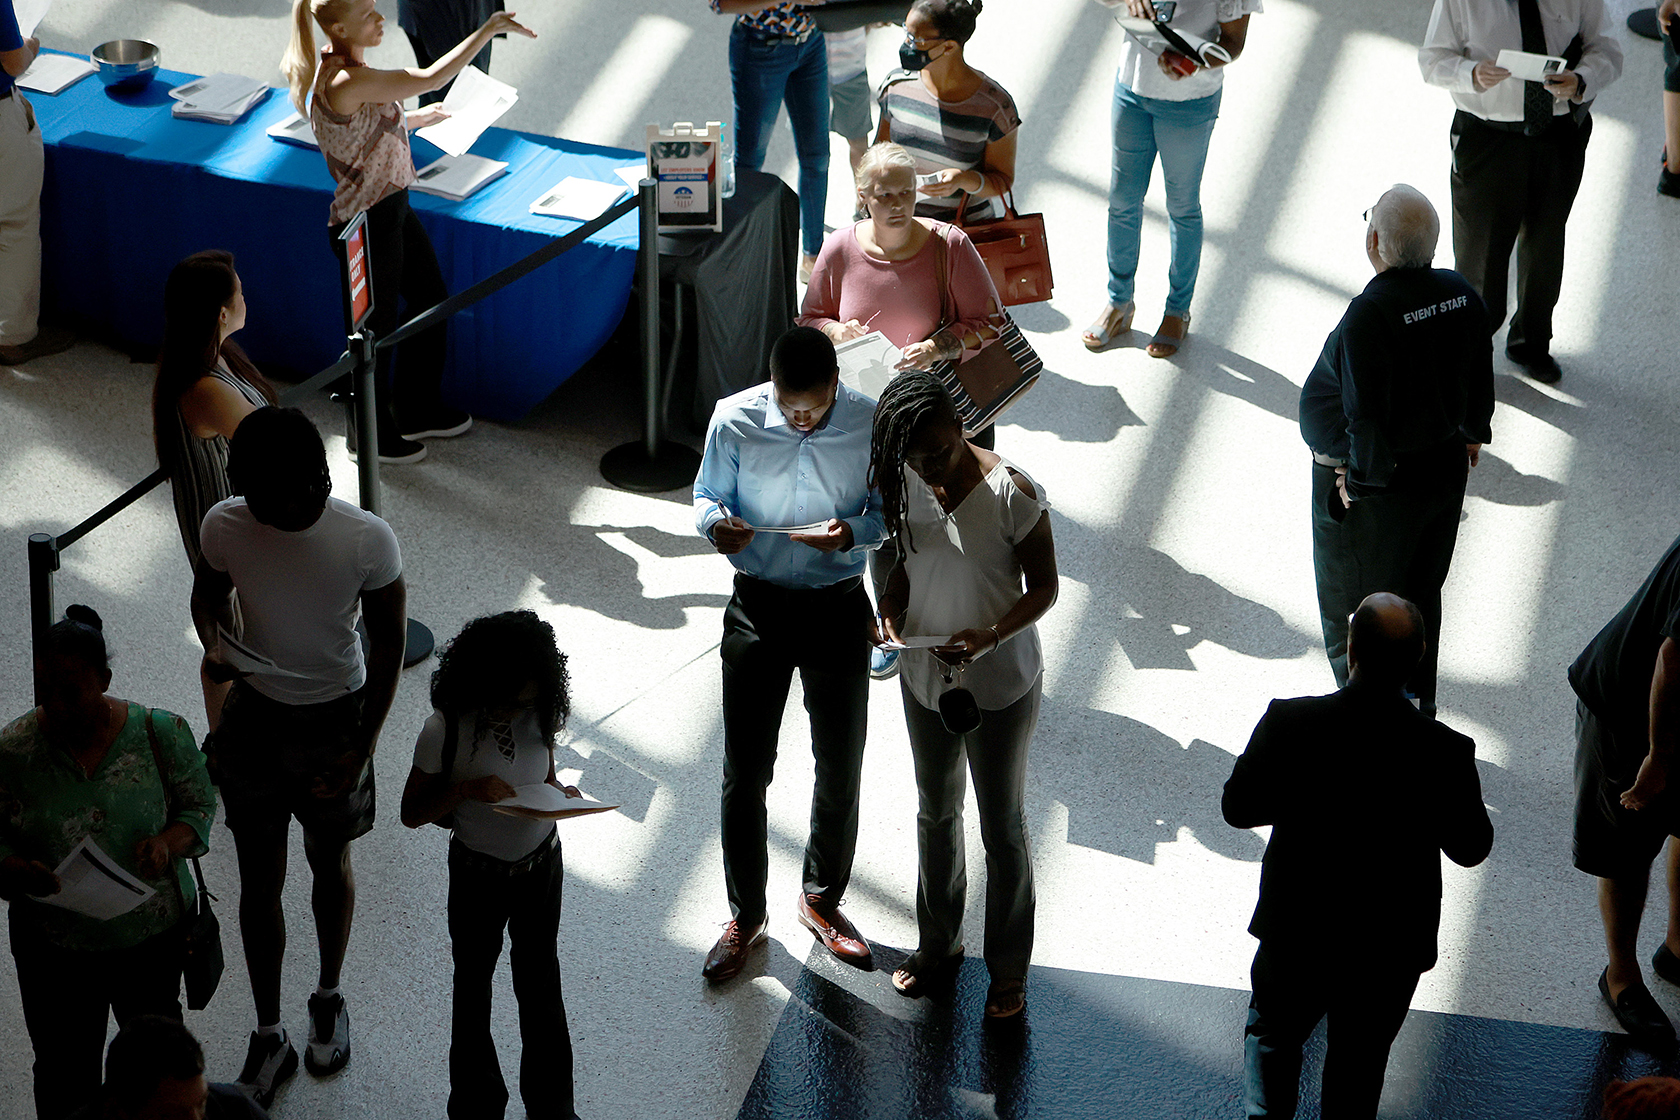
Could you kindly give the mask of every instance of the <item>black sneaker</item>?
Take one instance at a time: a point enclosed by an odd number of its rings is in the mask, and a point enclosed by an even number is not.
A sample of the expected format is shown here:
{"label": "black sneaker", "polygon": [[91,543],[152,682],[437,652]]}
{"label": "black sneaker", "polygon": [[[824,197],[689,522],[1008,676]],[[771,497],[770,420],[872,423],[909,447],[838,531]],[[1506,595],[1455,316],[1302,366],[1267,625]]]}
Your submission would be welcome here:
{"label": "black sneaker", "polygon": [[[379,440],[378,461],[384,464],[406,464],[419,462],[426,457],[427,450],[424,444],[393,434],[381,433]],[[350,427],[346,433],[346,445],[348,454],[352,461],[358,460],[358,442],[355,427]]]}
{"label": "black sneaker", "polygon": [[439,405],[421,418],[416,420],[412,427],[406,426],[401,434],[405,440],[420,440],[430,438],[449,438],[464,434],[473,427],[473,417],[464,411],[444,405]]}
{"label": "black sneaker", "polygon": [[276,1035],[262,1035],[254,1031],[250,1037],[247,1057],[237,1080],[238,1088],[265,1110],[271,1107],[277,1089],[296,1073],[299,1055],[284,1033]]}
{"label": "black sneaker", "polygon": [[349,1020],[344,998],[341,994],[326,998],[313,994],[309,999],[310,1033],[304,1060],[308,1071],[317,1077],[330,1075],[344,1068],[350,1059]]}

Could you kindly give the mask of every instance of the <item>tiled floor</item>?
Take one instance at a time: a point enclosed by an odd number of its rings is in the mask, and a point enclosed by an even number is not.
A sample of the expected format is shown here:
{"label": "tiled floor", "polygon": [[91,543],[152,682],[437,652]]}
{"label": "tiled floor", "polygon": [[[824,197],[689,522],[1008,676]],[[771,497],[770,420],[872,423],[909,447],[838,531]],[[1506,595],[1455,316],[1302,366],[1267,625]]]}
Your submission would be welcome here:
{"label": "tiled floor", "polygon": [[[731,569],[695,536],[684,495],[628,495],[601,482],[599,455],[636,434],[634,377],[608,367],[585,372],[519,425],[487,425],[386,476],[385,511],[403,542],[414,612],[445,638],[476,614],[525,604],[553,621],[573,662],[572,766],[588,789],[626,808],[567,826],[562,966],[576,1041],[580,1114],[600,1118],[865,1115],[1168,1115],[1112,1088],[1146,1075],[1188,1115],[1230,1115],[1261,838],[1219,821],[1217,792],[1268,698],[1329,689],[1311,582],[1306,456],[1294,423],[1296,391],[1347,300],[1367,280],[1360,213],[1393,181],[1412,181],[1446,209],[1448,99],[1419,82],[1412,54],[1428,15],[1425,1],[1270,0],[1229,80],[1203,194],[1209,230],[1191,343],[1171,362],[1140,352],[1164,293],[1166,234],[1158,195],[1146,220],[1138,332],[1111,354],[1088,355],[1076,336],[1101,303],[1109,82],[1119,34],[1105,10],[1082,0],[993,0],[968,54],[1016,95],[1023,118],[1019,201],[1048,215],[1058,296],[1018,315],[1051,371],[999,431],[999,448],[1038,479],[1053,501],[1063,596],[1043,625],[1048,677],[1027,794],[1040,894],[1027,1056],[986,1042],[973,991],[952,1011],[909,1006],[876,975],[846,974],[818,959],[791,915],[812,769],[794,696],[772,803],[772,942],[760,965],[721,989],[700,981],[700,958],[726,915],[717,847],[719,625]],[[1577,1115],[1621,1052],[1594,1032],[1614,1027],[1593,988],[1603,954],[1590,881],[1568,866],[1571,698],[1562,671],[1677,532],[1674,292],[1680,291],[1680,203],[1655,196],[1660,61],[1655,44],[1628,40],[1626,75],[1600,97],[1557,328],[1563,383],[1537,388],[1499,359],[1495,437],[1473,477],[1445,611],[1442,718],[1474,736],[1498,840],[1484,867],[1448,871],[1441,963],[1419,988],[1412,1016],[1388,1097],[1394,1116],[1501,1115],[1471,1082],[1544,1076],[1550,1115]],[[301,1074],[275,1110],[286,1118],[442,1115],[449,973],[441,831],[405,831],[389,812],[425,710],[425,667],[406,674],[377,762],[387,815],[355,849],[361,892],[347,978],[357,1055],[347,1072],[320,1084]],[[91,343],[0,376],[0,524],[13,549],[1,606],[0,695],[19,713],[30,695],[23,544],[27,532],[64,530],[150,470],[147,368]],[[508,125],[632,147],[645,121],[728,116],[724,21],[695,0],[602,4],[554,0],[521,11],[543,38],[497,45],[495,73],[522,90]],[[188,579],[167,495],[155,494],[65,554],[59,602],[89,601],[104,612],[117,653],[115,692],[202,719],[186,607]],[[135,33],[160,41],[169,67],[273,75],[288,23],[282,0],[81,0],[50,12],[42,39],[68,50]],[[913,944],[914,794],[896,684],[874,685],[861,847],[847,912],[884,947]],[[218,1078],[235,1074],[252,1020],[238,944],[231,837],[218,826],[206,871],[221,898],[230,972],[213,1006],[192,1018]],[[0,1120],[27,1116],[28,1055],[9,968],[0,975]],[[301,1030],[313,955],[300,857],[287,896],[293,931],[284,987],[290,1026]],[[318,402],[341,495],[354,492],[339,416]],[[506,1069],[518,1050],[505,971],[496,1007]],[[280,293],[248,292],[252,317],[303,314]],[[845,220],[843,148],[836,144],[829,221]],[[837,1074],[860,1103],[852,1113],[817,1102]],[[374,61],[407,62],[397,34]],[[791,170],[785,129],[770,165]],[[1656,891],[1646,941],[1654,947],[1662,899]],[[981,941],[976,888],[967,940]]]}

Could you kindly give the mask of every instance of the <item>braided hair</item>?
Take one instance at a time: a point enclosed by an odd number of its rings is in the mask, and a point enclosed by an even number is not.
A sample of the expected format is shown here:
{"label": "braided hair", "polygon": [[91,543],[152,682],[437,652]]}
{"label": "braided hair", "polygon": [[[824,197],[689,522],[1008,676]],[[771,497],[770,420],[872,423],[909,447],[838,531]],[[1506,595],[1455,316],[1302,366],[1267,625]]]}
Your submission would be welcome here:
{"label": "braided hair", "polygon": [[534,705],[539,727],[550,744],[569,716],[569,677],[566,657],[557,647],[553,627],[530,610],[515,610],[474,619],[440,652],[430,688],[431,703],[439,710],[457,717],[512,701],[512,692],[533,681],[539,693]]}
{"label": "braided hair", "polygon": [[915,551],[905,519],[904,459],[911,439],[926,423],[958,420],[957,411],[948,391],[935,375],[925,370],[909,369],[893,377],[879,399],[874,417],[871,438],[871,453],[867,484],[880,493],[887,535],[895,538],[903,531],[906,544]]}

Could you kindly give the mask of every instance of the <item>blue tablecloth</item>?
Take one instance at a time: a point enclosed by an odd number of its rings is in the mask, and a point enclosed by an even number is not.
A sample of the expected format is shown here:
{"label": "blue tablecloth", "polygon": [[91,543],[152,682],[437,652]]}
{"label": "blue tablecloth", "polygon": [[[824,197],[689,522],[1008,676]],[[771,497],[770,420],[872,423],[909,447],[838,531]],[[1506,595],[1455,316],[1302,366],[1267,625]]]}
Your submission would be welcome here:
{"label": "blue tablecloth", "polygon": [[[284,90],[275,90],[235,127],[174,119],[166,90],[195,76],[163,70],[148,88],[135,94],[112,94],[91,76],[54,97],[30,92],[46,141],[47,165],[43,199],[44,301],[50,314],[115,333],[120,341],[150,352],[161,340],[163,286],[173,263],[194,251],[217,247],[235,253],[249,306],[248,324],[237,338],[254,358],[309,374],[334,362],[344,349],[340,285],[326,227],[332,182],[319,152],[272,140],[264,131],[291,112]],[[548,395],[601,347],[621,320],[631,289],[640,230],[633,212],[581,245],[450,320],[445,396],[461,407],[499,421],[517,419]],[[507,175],[459,204],[412,190],[411,200],[434,244],[448,285],[457,292],[582,224],[528,213],[529,203],[567,175],[618,183],[612,169],[638,160],[639,153],[492,128],[477,141],[472,153],[510,163]],[[416,137],[414,157],[421,167],[442,154]]]}

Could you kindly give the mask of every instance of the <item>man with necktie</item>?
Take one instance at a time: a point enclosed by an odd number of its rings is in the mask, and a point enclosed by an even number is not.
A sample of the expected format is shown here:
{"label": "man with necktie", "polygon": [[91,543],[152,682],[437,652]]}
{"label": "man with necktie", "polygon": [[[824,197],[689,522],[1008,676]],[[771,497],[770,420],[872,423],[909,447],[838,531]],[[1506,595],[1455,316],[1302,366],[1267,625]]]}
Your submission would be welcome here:
{"label": "man with necktie", "polygon": [[[1621,74],[1622,55],[1619,43],[1605,32],[1604,0],[1436,0],[1418,62],[1425,81],[1450,90],[1458,110],[1451,127],[1454,266],[1483,297],[1494,332],[1505,322],[1509,263],[1513,247],[1517,250],[1517,306],[1506,339],[1507,356],[1538,382],[1558,382],[1562,371],[1550,351],[1553,310],[1561,294],[1566,223],[1582,176],[1586,146],[1592,130],[1590,102]],[[1541,81],[1519,80],[1497,62],[1506,49],[1564,60]]]}

